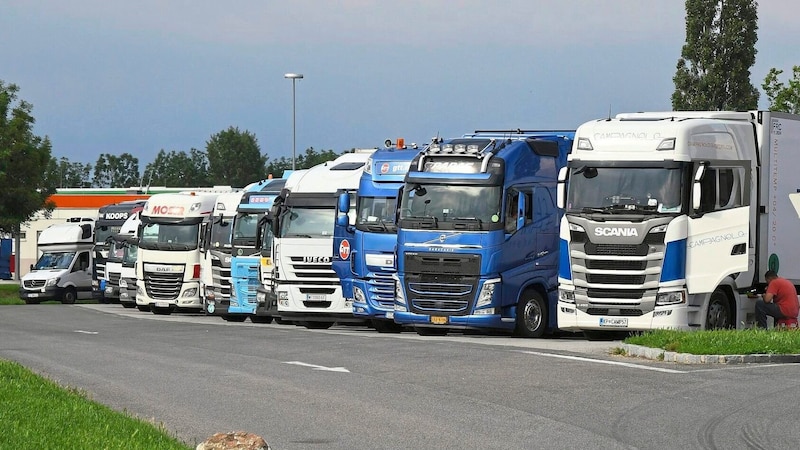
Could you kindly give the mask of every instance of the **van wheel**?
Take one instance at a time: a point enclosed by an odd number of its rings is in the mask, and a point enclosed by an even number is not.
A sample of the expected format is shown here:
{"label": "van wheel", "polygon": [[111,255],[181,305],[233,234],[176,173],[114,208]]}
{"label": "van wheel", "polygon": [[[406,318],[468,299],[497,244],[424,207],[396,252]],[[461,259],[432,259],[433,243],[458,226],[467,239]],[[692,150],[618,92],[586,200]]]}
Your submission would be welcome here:
{"label": "van wheel", "polygon": [[62,295],[61,302],[63,304],[73,304],[76,302],[77,296],[75,289],[71,287],[67,288],[66,288]]}
{"label": "van wheel", "polygon": [[531,290],[526,292],[517,306],[515,334],[522,337],[535,338],[543,336],[546,329],[547,319],[547,308],[545,303],[540,294],[536,291]]}
{"label": "van wheel", "polygon": [[706,324],[706,329],[712,330],[715,329],[727,329],[732,328],[733,321],[731,317],[731,310],[729,300],[725,292],[720,289],[716,289],[712,294],[709,303]]}

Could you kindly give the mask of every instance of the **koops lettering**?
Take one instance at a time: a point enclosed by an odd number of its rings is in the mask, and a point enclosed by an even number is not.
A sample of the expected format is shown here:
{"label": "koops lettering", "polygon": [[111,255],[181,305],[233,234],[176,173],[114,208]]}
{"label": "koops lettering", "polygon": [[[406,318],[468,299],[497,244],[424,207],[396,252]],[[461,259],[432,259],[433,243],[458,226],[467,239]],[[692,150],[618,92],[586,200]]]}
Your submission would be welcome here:
{"label": "koops lettering", "polygon": [[593,233],[597,236],[613,236],[634,237],[638,237],[638,232],[636,228],[610,227],[596,227]]}
{"label": "koops lettering", "polygon": [[167,215],[184,216],[184,212],[185,208],[182,206],[157,205],[153,207],[152,214],[157,215]]}

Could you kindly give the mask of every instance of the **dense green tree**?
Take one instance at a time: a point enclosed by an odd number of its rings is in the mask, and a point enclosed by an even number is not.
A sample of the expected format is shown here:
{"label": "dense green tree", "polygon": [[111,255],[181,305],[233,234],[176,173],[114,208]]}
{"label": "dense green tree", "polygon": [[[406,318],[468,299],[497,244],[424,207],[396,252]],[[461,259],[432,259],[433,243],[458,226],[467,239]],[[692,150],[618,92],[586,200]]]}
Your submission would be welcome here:
{"label": "dense green tree", "polygon": [[796,114],[800,113],[800,66],[794,66],[792,78],[788,80],[788,86],[777,79],[784,72],[773,67],[768,73],[762,86],[770,102],[769,110],[786,112]]}
{"label": "dense green tree", "polygon": [[246,130],[242,131],[234,127],[229,127],[228,129],[212,135],[206,143],[206,154],[208,159],[210,180],[216,185],[228,185],[236,187],[242,187],[266,177],[266,164],[267,156],[262,154],[255,135]]}
{"label": "dense green tree", "polygon": [[757,2],[753,0],[686,0],[686,42],[683,47],[674,78],[675,90],[672,96],[673,110],[745,110],[757,108],[759,93],[750,80],[750,69],[755,62],[757,34]]}
{"label": "dense green tree", "polygon": [[[335,159],[340,155],[331,150],[316,151],[313,147],[309,147],[304,153],[296,157],[295,165],[298,170],[310,168],[321,163]],[[282,157],[269,163],[266,168],[266,173],[274,176],[272,177],[281,177],[285,171],[292,169],[292,158]]]}
{"label": "dense green tree", "polygon": [[92,182],[94,187],[113,188],[124,188],[134,186],[138,186],[140,178],[139,171],[139,162],[137,158],[128,153],[123,153],[118,156],[104,153],[100,154],[94,168],[94,174]]}
{"label": "dense green tree", "polygon": [[18,86],[0,81],[0,232],[18,233],[20,224],[27,222],[39,211],[43,210],[47,216],[54,206],[48,199],[55,191],[58,181],[48,176],[48,166],[51,160],[51,145],[49,138],[36,136],[33,132],[34,118],[32,114],[32,105],[24,100],[18,100]]}
{"label": "dense green tree", "polygon": [[52,158],[48,166],[48,177],[57,181],[57,186],[61,188],[76,188],[89,187],[91,183],[92,164],[72,163],[65,157],[61,157],[60,159]]}
{"label": "dense green tree", "polygon": [[186,187],[199,187],[211,185],[208,176],[208,163],[204,152],[192,148],[189,154],[183,151],[170,151],[160,150],[154,161],[146,166],[141,184],[151,186]]}

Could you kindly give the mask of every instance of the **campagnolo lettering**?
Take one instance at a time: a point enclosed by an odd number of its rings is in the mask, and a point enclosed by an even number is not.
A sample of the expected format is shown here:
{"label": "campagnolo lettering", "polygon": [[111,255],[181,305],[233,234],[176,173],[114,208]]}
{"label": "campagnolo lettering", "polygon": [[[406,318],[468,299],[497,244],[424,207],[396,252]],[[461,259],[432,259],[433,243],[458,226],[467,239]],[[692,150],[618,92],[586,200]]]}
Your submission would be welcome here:
{"label": "campagnolo lettering", "polygon": [[638,237],[638,232],[636,228],[609,227],[596,227],[593,233],[597,236],[611,236],[634,237]]}
{"label": "campagnolo lettering", "polygon": [[108,212],[110,213],[105,213],[104,218],[108,220],[116,220],[127,219],[128,217],[128,213],[126,212]]}
{"label": "campagnolo lettering", "polygon": [[729,233],[708,237],[707,237],[689,242],[689,248],[694,248],[709,245],[715,244],[745,237],[746,233],[743,231],[738,231],[740,232]]}
{"label": "campagnolo lettering", "polygon": [[307,263],[330,263],[331,261],[331,257],[325,256],[305,256],[304,258],[303,256],[303,261]]}

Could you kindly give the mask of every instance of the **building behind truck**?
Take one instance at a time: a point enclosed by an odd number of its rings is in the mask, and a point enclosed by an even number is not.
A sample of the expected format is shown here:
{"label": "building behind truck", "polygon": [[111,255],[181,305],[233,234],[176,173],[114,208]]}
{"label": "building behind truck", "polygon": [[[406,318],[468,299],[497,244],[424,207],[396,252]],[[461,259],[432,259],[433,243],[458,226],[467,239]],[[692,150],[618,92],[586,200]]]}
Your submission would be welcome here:
{"label": "building behind truck", "polygon": [[800,161],[800,116],[766,111],[736,112],[713,112],[695,111],[621,114],[614,118],[587,122],[579,127],[567,168],[560,174],[559,204],[566,209],[560,228],[561,262],[559,276],[558,326],[564,330],[583,331],[590,337],[609,331],[647,330],[660,328],[707,329],[750,327],[754,322],[754,301],[747,298],[747,292],[765,287],[764,273],[770,268],[796,285],[800,284],[800,240],[796,239],[800,223],[800,179],[797,174]]}
{"label": "building behind truck", "polygon": [[99,208],[94,230],[93,264],[92,279],[92,289],[93,297],[103,302],[110,302],[118,299],[118,294],[106,292],[104,280],[108,279],[106,272],[106,261],[108,257],[112,236],[120,232],[121,227],[130,216],[136,212],[141,210],[146,200],[130,200],[103,206]]}
{"label": "building behind truck", "polygon": [[[398,139],[395,143],[387,142],[385,147],[374,152],[365,165],[356,194],[349,192],[341,193],[338,204],[338,214],[333,243],[333,267],[340,279],[344,297],[353,301],[353,314],[371,321],[372,326],[379,332],[397,332],[402,328],[393,321],[394,307],[394,284],[395,262],[394,257],[397,239],[397,229],[394,223],[398,191],[402,185],[411,162],[420,152],[415,143],[407,147],[402,139]],[[354,225],[349,222],[354,215]]]}
{"label": "building behind truck", "polygon": [[537,337],[555,328],[558,252],[558,226],[559,212],[556,206],[556,182],[559,169],[565,166],[574,131],[513,131],[477,131],[459,138],[446,140],[437,139],[412,161],[398,204],[397,264],[394,319],[396,323],[414,327],[419,334],[445,334],[451,329],[513,332],[525,337]]}
{"label": "building behind truck", "polygon": [[20,281],[19,297],[29,304],[34,304],[49,300],[58,300],[66,304],[73,304],[78,299],[92,298],[91,253],[94,242],[93,236],[94,222],[93,218],[69,218],[65,223],[51,225],[41,232],[36,243],[40,256],[29,272]]}
{"label": "building behind truck", "polygon": [[347,323],[359,323],[364,321],[353,316],[352,303],[343,297],[339,278],[332,269],[333,236],[337,197],[341,191],[357,189],[364,165],[375,149],[363,149],[341,155],[334,160],[318,165],[295,177],[296,184],[287,189],[276,199],[273,207],[274,259],[273,301],[266,301],[267,305],[277,304],[277,314],[283,320],[299,322],[309,328],[328,328],[336,322]]}
{"label": "building behind truck", "polygon": [[[133,212],[120,228],[119,233],[112,235],[106,265],[106,273],[105,294],[107,298],[117,298],[122,306],[126,308],[136,307],[136,281],[135,264],[138,252],[138,234],[141,222],[140,215],[141,211]],[[143,308],[146,312],[150,308]]]}
{"label": "building behind truck", "polygon": [[141,213],[141,226],[139,237],[138,257],[136,263],[137,286],[136,299],[137,307],[150,308],[151,312],[168,314],[180,308],[195,310],[201,310],[202,304],[200,293],[200,240],[206,221],[213,211],[217,197],[220,193],[232,191],[230,187],[221,187],[206,191],[189,191],[175,194],[169,193],[153,195],[146,203]]}

